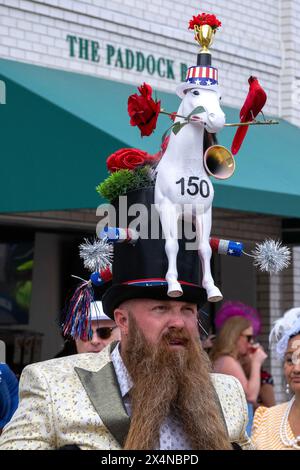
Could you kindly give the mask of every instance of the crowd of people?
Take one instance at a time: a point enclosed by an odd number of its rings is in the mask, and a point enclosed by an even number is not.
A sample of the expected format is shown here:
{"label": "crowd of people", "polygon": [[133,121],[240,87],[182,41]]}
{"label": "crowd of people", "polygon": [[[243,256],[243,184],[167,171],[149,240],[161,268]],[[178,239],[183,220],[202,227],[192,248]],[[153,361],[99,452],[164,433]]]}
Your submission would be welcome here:
{"label": "crowd of people", "polygon": [[[291,309],[278,320],[271,333],[271,342],[276,344],[277,352],[283,363],[283,369],[288,391],[291,395],[290,401],[276,405],[272,376],[262,367],[268,355],[255,339],[260,332],[260,318],[256,310],[239,302],[226,302],[215,316],[216,333],[200,345],[197,306],[187,302],[150,299],[123,299],[114,310],[114,320],[103,312],[102,301],[92,302],[90,307],[92,331],[90,339],[67,339],[74,342],[74,350],[69,357],[63,351],[57,355],[58,359],[28,366],[22,374],[20,386],[20,404],[18,409],[18,381],[6,364],[0,364],[0,429],[5,428],[0,441],[0,449],[53,449],[71,445],[85,449],[226,449],[238,447],[245,449],[300,449],[300,308]],[[223,398],[229,388],[231,399]],[[187,350],[186,357],[181,355],[182,348]]]}

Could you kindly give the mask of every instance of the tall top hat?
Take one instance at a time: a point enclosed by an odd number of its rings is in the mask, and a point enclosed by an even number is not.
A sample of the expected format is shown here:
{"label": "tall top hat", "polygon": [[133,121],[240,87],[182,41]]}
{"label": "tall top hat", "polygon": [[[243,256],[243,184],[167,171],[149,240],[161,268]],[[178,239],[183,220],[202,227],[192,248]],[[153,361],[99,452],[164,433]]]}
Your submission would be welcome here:
{"label": "tall top hat", "polygon": [[182,99],[187,89],[196,88],[201,88],[218,90],[218,70],[214,67],[211,66],[211,55],[209,48],[212,43],[215,33],[219,26],[221,26],[221,22],[213,15],[202,13],[190,20],[189,29],[193,29],[195,33],[195,40],[201,45],[201,49],[197,56],[197,65],[188,68],[185,81],[178,86],[176,90],[177,95]]}

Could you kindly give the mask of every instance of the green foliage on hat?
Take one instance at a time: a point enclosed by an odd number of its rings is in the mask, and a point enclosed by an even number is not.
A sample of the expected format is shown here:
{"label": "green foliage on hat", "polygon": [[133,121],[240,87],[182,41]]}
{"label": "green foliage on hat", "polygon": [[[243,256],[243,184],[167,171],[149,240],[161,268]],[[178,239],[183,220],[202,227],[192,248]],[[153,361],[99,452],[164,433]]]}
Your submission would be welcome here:
{"label": "green foliage on hat", "polygon": [[132,170],[122,169],[112,173],[109,177],[96,187],[96,191],[104,198],[111,202],[118,198],[118,197],[122,195],[126,195],[130,191],[136,190],[142,188],[153,186],[154,184],[153,180],[151,176],[151,170],[148,165],[143,167]]}

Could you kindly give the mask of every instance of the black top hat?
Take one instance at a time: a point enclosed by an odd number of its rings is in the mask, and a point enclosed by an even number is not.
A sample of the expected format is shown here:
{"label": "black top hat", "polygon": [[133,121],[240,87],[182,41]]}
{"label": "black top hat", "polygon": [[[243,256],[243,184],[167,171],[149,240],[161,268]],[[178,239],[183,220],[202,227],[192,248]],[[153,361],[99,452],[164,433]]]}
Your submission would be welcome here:
{"label": "black top hat", "polygon": [[[144,204],[148,210],[148,220],[144,221],[148,223],[149,235],[148,239],[140,238],[134,244],[130,243],[115,244],[112,271],[113,275],[112,285],[104,294],[102,300],[104,310],[112,319],[115,310],[123,301],[136,298],[147,298],[161,300],[172,300],[167,294],[167,282],[165,278],[168,266],[167,257],[165,251],[165,239],[160,236],[158,240],[150,237],[152,220],[151,215],[151,204],[154,204],[154,188],[146,188],[135,191],[127,194],[127,203],[128,207],[133,203]],[[206,292],[201,286],[202,273],[197,250],[187,250],[185,245],[187,241],[184,237],[179,240],[179,249],[177,257],[178,282],[182,285],[183,295],[173,300],[185,301],[202,305],[207,301]],[[128,217],[128,224],[132,221]],[[159,222],[159,218],[154,219]]]}

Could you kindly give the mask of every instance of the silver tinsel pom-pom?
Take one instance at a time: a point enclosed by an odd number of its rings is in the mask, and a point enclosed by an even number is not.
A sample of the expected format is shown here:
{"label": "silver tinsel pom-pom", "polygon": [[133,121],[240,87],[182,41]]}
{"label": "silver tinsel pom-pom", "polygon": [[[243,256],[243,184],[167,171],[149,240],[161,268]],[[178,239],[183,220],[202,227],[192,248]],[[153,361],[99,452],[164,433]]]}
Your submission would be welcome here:
{"label": "silver tinsel pom-pom", "polygon": [[271,274],[276,274],[289,265],[291,257],[291,253],[289,248],[282,245],[280,241],[274,241],[276,240],[266,240],[262,243],[256,244],[255,248],[252,252],[253,257],[255,258],[254,263],[255,266],[258,266],[261,271],[265,271]]}
{"label": "silver tinsel pom-pom", "polygon": [[107,240],[95,240],[91,242],[86,238],[84,242],[79,246],[79,250],[80,256],[84,262],[84,267],[91,272],[98,272],[108,267],[111,267],[113,256],[113,245],[107,242]]}

